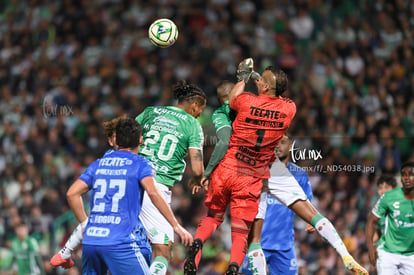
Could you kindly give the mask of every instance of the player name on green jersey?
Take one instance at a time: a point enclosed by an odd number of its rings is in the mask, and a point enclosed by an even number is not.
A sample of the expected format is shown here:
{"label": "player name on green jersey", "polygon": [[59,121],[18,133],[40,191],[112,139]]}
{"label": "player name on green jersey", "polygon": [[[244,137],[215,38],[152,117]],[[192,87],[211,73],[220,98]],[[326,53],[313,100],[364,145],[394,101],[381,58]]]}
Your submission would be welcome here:
{"label": "player name on green jersey", "polygon": [[156,178],[157,182],[170,186],[172,186],[180,181],[186,165],[184,160],[187,154],[189,148],[195,148],[201,150],[204,138],[201,126],[197,120],[182,109],[172,106],[165,107],[147,107],[136,119],[142,126],[144,142],[140,149],[139,153],[151,161],[156,171]]}

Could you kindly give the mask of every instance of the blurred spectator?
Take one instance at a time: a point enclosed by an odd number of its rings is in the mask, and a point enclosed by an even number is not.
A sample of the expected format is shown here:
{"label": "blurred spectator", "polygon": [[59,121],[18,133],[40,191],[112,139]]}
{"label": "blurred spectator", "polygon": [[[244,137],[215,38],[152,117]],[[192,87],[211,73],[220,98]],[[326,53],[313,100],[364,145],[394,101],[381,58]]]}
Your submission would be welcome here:
{"label": "blurred spectator", "polygon": [[40,274],[45,274],[43,266],[43,263],[39,254],[39,249],[37,241],[32,237],[29,236],[29,231],[28,227],[24,224],[18,224],[14,226],[15,230],[16,236],[12,239],[10,244],[16,264],[17,272],[18,275],[24,275],[31,274],[35,275]]}

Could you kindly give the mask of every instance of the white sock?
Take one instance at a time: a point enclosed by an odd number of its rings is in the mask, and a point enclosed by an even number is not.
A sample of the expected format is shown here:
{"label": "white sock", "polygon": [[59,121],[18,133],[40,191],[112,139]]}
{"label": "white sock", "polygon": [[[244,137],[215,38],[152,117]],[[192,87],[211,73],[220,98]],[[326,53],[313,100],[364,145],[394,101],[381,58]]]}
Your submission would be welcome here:
{"label": "white sock", "polygon": [[70,258],[73,251],[74,250],[81,244],[83,237],[83,231],[86,226],[88,219],[85,220],[85,221],[79,224],[78,225],[72,233],[65,245],[59,252],[64,260],[66,260]]}
{"label": "white sock", "polygon": [[166,275],[168,267],[168,263],[167,259],[161,256],[156,256],[153,261],[150,267],[150,273],[153,275]]}
{"label": "white sock", "polygon": [[264,254],[262,249],[259,243],[253,243],[249,245],[249,250],[247,254],[250,268],[253,275],[266,275],[266,262]]}
{"label": "white sock", "polygon": [[339,253],[342,258],[350,255],[347,249],[339,235],[334,227],[330,221],[321,215],[319,214],[322,218],[318,220],[314,226],[315,228],[322,237]]}

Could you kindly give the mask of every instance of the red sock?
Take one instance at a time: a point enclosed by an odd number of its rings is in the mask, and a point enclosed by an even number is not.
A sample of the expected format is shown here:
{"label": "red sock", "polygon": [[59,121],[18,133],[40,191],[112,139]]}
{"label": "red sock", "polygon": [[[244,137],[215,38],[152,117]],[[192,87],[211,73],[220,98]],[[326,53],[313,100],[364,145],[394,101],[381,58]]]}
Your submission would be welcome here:
{"label": "red sock", "polygon": [[[224,219],[224,214],[215,214],[209,213],[208,216],[201,220],[201,221],[196,231],[194,239],[198,238],[202,240],[203,244],[204,244],[207,239],[214,233],[216,229],[220,226]],[[197,269],[201,258],[201,249],[196,256],[195,260]]]}
{"label": "red sock", "polygon": [[252,222],[241,219],[236,218],[232,218],[231,234],[232,240],[231,254],[230,259],[230,263],[234,262],[241,266],[243,262],[247,252],[247,239],[250,229]]}

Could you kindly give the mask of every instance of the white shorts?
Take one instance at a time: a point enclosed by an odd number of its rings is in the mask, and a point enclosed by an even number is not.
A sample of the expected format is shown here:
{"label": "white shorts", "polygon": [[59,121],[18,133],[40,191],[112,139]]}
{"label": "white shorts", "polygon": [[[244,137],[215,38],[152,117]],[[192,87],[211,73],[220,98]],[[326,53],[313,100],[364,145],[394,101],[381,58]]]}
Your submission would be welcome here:
{"label": "white shorts", "polygon": [[403,275],[414,274],[414,255],[409,256],[393,253],[387,252],[382,249],[377,249],[378,254],[377,265],[377,269],[378,275],[388,275],[401,274]]}
{"label": "white shorts", "polygon": [[[142,207],[141,212],[139,217],[144,226],[146,230],[149,241],[153,244],[169,244],[169,241],[174,242],[174,232],[172,227],[166,219],[159,211],[152,202],[146,191],[144,195]],[[158,187],[163,194],[168,204],[172,203],[171,202],[171,192],[169,187],[163,184],[157,183]]]}
{"label": "white shorts", "polygon": [[270,177],[267,181],[265,180],[263,184],[264,188],[259,201],[259,210],[256,219],[264,219],[266,213],[267,201],[267,194],[263,195],[263,193],[269,193],[287,207],[288,207],[292,204],[298,200],[307,200],[307,197],[303,190],[297,181],[287,168],[285,164],[278,159],[272,164],[270,170]]}

